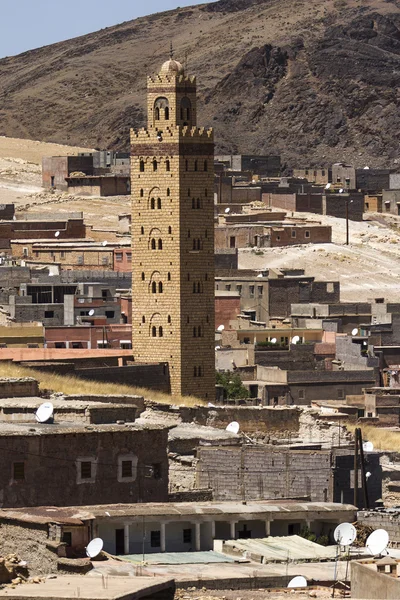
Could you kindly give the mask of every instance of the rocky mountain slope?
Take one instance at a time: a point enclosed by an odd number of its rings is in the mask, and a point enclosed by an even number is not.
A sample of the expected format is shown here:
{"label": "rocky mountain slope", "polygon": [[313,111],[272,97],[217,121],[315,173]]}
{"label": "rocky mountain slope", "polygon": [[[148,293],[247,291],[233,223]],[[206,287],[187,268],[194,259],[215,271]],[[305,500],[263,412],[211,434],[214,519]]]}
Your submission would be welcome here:
{"label": "rocky mountain slope", "polygon": [[171,38],[174,44],[176,57],[186,63],[188,71],[197,75],[200,94],[199,121],[216,129],[217,151],[251,153],[281,153],[286,166],[316,164],[342,160],[353,161],[359,166],[396,166],[399,153],[400,0],[222,0],[213,3],[170,11],[134,20],[85,36],[0,60],[0,134],[83,146],[127,148],[129,128],[144,126],[146,75],[155,72],[167,57]]}

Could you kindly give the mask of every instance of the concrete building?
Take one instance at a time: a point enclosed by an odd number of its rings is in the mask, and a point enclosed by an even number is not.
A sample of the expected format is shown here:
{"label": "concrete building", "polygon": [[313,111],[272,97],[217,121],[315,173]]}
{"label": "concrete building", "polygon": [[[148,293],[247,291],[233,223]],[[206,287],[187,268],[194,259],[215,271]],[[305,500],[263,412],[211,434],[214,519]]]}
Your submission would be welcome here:
{"label": "concrete building", "polygon": [[357,189],[356,180],[356,170],[352,165],[348,165],[344,163],[336,163],[332,165],[332,182],[333,184],[342,186],[344,189],[353,190]]}
{"label": "concrete building", "polygon": [[[127,257],[123,257],[124,248],[128,255],[130,252],[130,242],[128,241],[102,243],[91,240],[66,240],[58,242],[53,239],[43,240],[39,242],[35,239],[24,239],[22,240],[11,240],[11,252],[13,257],[22,259],[29,263],[52,264],[57,264],[63,269],[84,270],[100,268],[111,271],[117,266],[116,270],[123,271],[127,271]],[[122,265],[117,259],[117,252],[122,253]]]}
{"label": "concrete building", "polygon": [[380,192],[385,189],[390,189],[390,175],[394,171],[390,169],[360,168],[356,168],[356,187],[357,189],[367,193]]}
{"label": "concrete building", "polygon": [[284,223],[268,224],[260,222],[250,224],[220,225],[216,227],[214,232],[215,240],[215,247],[219,249],[255,247],[259,248],[282,247],[294,245],[313,243],[330,243],[332,240],[332,228],[328,226],[309,224],[289,224]]}
{"label": "concrete building", "polygon": [[310,167],[303,169],[293,169],[293,178],[302,178],[307,179],[308,182],[313,183],[319,185],[325,185],[332,182],[332,169],[325,167]]}
{"label": "concrete building", "polygon": [[[213,489],[213,499],[223,501],[248,501],[284,498],[292,498],[301,501],[351,503],[354,495],[354,448],[346,447],[323,450],[319,448],[303,449],[295,449],[285,446],[281,447],[248,445],[226,447],[228,446],[216,446],[199,447],[197,451],[198,462],[196,468],[196,486],[200,489],[209,488]],[[369,493],[371,505],[381,498],[382,490],[382,471],[377,453],[369,453],[366,457],[368,469],[373,474],[369,486]],[[279,535],[299,533],[299,529],[293,529]],[[358,493],[360,503],[362,494]]]}
{"label": "concrete building", "polygon": [[309,304],[317,302],[323,305],[340,302],[340,282],[325,282],[315,281],[314,277],[306,276],[303,270],[270,269],[257,274],[252,271],[246,272],[241,270],[233,272],[231,276],[215,277],[215,289],[219,292],[238,292],[240,296],[240,304],[241,312],[246,315],[253,321],[260,321],[268,324],[271,318],[288,318],[292,312],[292,305],[299,303],[306,311]]}
{"label": "concrete building", "polygon": [[238,172],[251,172],[252,174],[256,174],[262,177],[280,177],[281,165],[280,156],[276,155],[216,155],[215,160],[224,164],[226,169]]}
{"label": "concrete building", "polygon": [[85,348],[89,349],[94,348],[102,349],[103,348],[128,349],[132,348],[131,329],[131,325],[112,325],[109,324],[101,326],[45,326],[45,348]]}
{"label": "concrete building", "polygon": [[93,158],[90,156],[60,156],[56,157],[42,157],[42,186],[45,188],[55,188],[66,191],[68,187],[66,179],[74,172],[79,172],[85,175],[93,175]]}
{"label": "concrete building", "polygon": [[159,75],[148,78],[148,129],[131,133],[132,213],[132,237],[133,271],[132,304],[133,347],[137,361],[161,360],[169,363],[172,394],[186,394],[212,399],[215,393],[214,334],[214,245],[213,167],[214,155],[213,131],[197,127],[196,98],[196,78],[185,75],[181,64],[171,59],[162,65]]}
{"label": "concrete building", "polygon": [[94,175],[72,174],[66,178],[67,186],[67,191],[70,193],[84,196],[103,197],[121,195],[130,195],[130,175],[124,175],[110,174]]}
{"label": "concrete building", "polygon": [[400,579],[398,575],[399,561],[388,556],[378,559],[373,558],[361,561],[351,561],[351,598],[363,600],[397,600],[400,596]]}
{"label": "concrete building", "polygon": [[[15,533],[17,527],[21,528],[20,537],[24,529],[29,537],[29,532],[43,522],[43,514],[49,523],[60,524],[59,540],[63,539],[62,532],[71,533],[71,516],[80,515],[81,526],[75,534],[76,545],[82,547],[81,534],[83,528],[92,530],[92,537],[101,537],[104,541],[104,550],[112,554],[149,554],[163,552],[212,551],[214,540],[240,539],[246,531],[248,537],[263,537],[271,535],[286,535],[293,530],[300,530],[302,526],[307,526],[317,533],[333,531],[338,523],[345,521],[353,521],[356,513],[355,507],[348,504],[306,502],[298,503],[284,500],[272,502],[250,502],[246,505],[239,503],[210,502],[190,503],[159,503],[115,505],[111,504],[63,508],[49,507],[4,510],[0,511],[0,521],[2,528],[7,524],[13,523]],[[48,527],[48,531],[52,531],[54,527]]]}
{"label": "concrete building", "polygon": [[382,212],[388,213],[395,215],[400,215],[400,189],[389,189],[391,190],[384,189],[382,193]]}

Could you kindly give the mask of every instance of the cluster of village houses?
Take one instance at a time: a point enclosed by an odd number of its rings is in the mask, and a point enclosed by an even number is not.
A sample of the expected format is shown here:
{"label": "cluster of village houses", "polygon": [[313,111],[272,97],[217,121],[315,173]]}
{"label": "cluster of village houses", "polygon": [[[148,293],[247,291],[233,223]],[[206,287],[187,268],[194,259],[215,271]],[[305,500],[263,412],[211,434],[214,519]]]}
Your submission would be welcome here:
{"label": "cluster of village houses", "polygon": [[[341,423],[363,423],[395,428],[400,426],[400,305],[378,297],[365,302],[341,303],[339,281],[319,281],[300,269],[238,270],[238,249],[331,242],[331,227],[292,216],[302,212],[362,220],[366,211],[398,213],[399,175],[386,170],[358,169],[338,163],[327,169],[296,170],[291,177],[280,177],[280,157],[219,156],[215,164],[215,358],[217,371],[238,373],[249,394],[246,400],[230,399],[220,385],[208,406],[165,408],[138,396],[52,395],[56,423],[31,426],[42,398],[35,377],[0,381],[0,444],[3,458],[0,465],[0,553],[15,552],[23,557],[33,536],[41,546],[37,558],[30,557],[34,571],[50,550],[58,569],[67,573],[93,537],[101,537],[109,553],[129,556],[219,549],[231,563],[232,556],[251,557],[251,540],[284,536],[290,549],[290,539],[305,530],[332,541],[333,529],[343,521],[390,528],[392,548],[400,544],[400,510],[382,508],[383,486],[396,493],[398,482],[390,480],[390,468],[382,469],[382,454],[371,450],[362,457],[370,476],[367,482],[357,473],[358,485],[355,491],[354,444]],[[13,205],[2,205],[0,214],[1,290],[0,360],[93,380],[128,384],[169,392],[168,364],[136,364],[132,347],[131,213],[121,214],[113,242],[105,240],[104,232],[86,224],[82,213],[15,212]],[[43,158],[43,187],[90,195],[121,195],[130,192],[129,157],[111,152],[97,152],[90,155]],[[261,573],[263,585],[287,585],[288,574]],[[225,431],[230,422],[240,423],[240,433]],[[298,538],[296,547],[303,558],[307,553]],[[302,410],[309,408],[307,427],[302,422]],[[221,564],[221,581],[232,573]],[[266,543],[264,560],[268,562],[271,549]],[[151,411],[150,422],[140,416]],[[321,552],[314,560],[327,560]]]}
{"label": "cluster of village houses", "polygon": [[[213,132],[196,126],[196,78],[185,76],[183,66],[171,59],[148,82],[148,129],[131,133],[132,156],[105,151],[42,159],[43,188],[87,196],[132,195],[132,209],[121,215],[115,232],[87,225],[83,213],[16,211],[12,204],[0,206],[0,361],[30,368],[31,377],[0,378],[0,556],[11,556],[12,586],[22,582],[25,570],[34,575],[96,572],[105,575],[111,554],[123,561],[123,573],[152,577],[139,594],[120,597],[171,597],[176,582],[182,587],[258,588],[287,586],[293,575],[304,575],[312,583],[350,579],[334,562],[345,556],[335,544],[334,531],[338,524],[358,522],[359,532],[386,528],[392,550],[400,544],[400,509],[385,506],[385,498],[398,494],[398,453],[377,451],[357,432],[357,444],[350,430],[358,424],[398,430],[400,415],[400,303],[388,303],[384,297],[341,303],[339,281],[319,281],[302,269],[238,269],[240,250],[332,242],[332,229],[308,213],[361,221],[367,211],[398,213],[400,175],[389,171],[334,164],[331,168],[296,170],[291,177],[282,177],[279,156],[217,156],[213,165]],[[376,559],[360,548],[353,550],[351,575],[354,597],[365,597],[377,585],[387,598],[400,597],[396,558]],[[42,370],[96,382],[118,383],[147,390],[145,394],[67,394],[40,389],[37,378]],[[100,537],[109,560],[84,560],[89,542]],[[156,403],[157,392],[197,396],[180,404]],[[214,370],[241,384],[237,397],[223,382],[214,386]],[[53,405],[47,419],[37,419],[37,409],[45,399]],[[0,557],[0,585],[11,573]],[[107,596],[107,582],[97,597],[93,578],[90,598]],[[319,564],[317,570],[308,570],[303,561]]]}

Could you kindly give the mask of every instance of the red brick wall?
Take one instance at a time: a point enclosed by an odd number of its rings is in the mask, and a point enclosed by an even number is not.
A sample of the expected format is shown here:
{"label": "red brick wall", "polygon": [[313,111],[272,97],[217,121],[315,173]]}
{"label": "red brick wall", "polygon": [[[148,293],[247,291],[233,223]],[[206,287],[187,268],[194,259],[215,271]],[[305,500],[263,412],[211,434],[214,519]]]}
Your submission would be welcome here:
{"label": "red brick wall", "polygon": [[215,322],[217,327],[222,324],[223,324],[226,329],[229,328],[229,321],[237,318],[237,315],[241,313],[240,306],[240,297],[224,296],[219,296],[215,298]]}

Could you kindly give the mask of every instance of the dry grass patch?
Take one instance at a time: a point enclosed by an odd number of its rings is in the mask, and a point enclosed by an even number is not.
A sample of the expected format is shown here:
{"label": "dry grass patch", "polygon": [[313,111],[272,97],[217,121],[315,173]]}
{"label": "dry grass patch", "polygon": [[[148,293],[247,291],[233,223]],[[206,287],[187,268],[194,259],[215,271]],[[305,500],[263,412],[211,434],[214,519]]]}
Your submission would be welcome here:
{"label": "dry grass patch", "polygon": [[[371,425],[361,425],[359,424],[356,426],[361,428],[363,440],[367,440],[373,443],[375,450],[390,451],[400,451],[400,431],[394,431],[384,428]],[[347,426],[354,434],[354,426]]]}
{"label": "dry grass patch", "polygon": [[13,377],[17,378],[26,377],[32,377],[38,380],[41,390],[50,390],[53,392],[61,392],[68,395],[78,394],[128,395],[137,395],[142,396],[147,400],[167,404],[191,406],[207,404],[203,400],[192,396],[181,396],[173,397],[168,394],[143,388],[120,384],[108,383],[80,379],[69,375],[60,375],[52,373],[44,372],[19,366],[11,363],[5,363],[0,365],[0,377]]}

